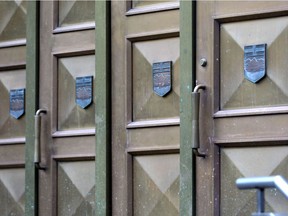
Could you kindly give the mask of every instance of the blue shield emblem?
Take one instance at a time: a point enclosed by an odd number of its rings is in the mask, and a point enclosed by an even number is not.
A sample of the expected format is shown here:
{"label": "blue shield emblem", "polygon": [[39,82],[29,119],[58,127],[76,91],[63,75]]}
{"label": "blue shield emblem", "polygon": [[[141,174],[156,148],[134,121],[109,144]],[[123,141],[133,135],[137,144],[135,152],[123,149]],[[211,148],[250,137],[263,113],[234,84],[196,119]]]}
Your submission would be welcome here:
{"label": "blue shield emblem", "polygon": [[77,77],[76,80],[76,104],[80,106],[80,107],[84,109],[89,106],[92,102],[93,88],[93,76],[86,76],[84,77]]}
{"label": "blue shield emblem", "polygon": [[15,90],[10,90],[10,114],[13,118],[18,119],[23,115],[24,115],[25,111],[25,89],[13,89]]}
{"label": "blue shield emblem", "polygon": [[262,79],[266,74],[266,44],[258,44],[260,45],[255,45],[245,46],[244,49],[244,75],[246,79],[254,83],[256,83]]}
{"label": "blue shield emblem", "polygon": [[172,61],[168,61],[166,62],[161,62],[153,63],[152,69],[153,71],[153,89],[156,94],[162,97],[169,93],[171,90],[171,86],[172,80],[171,76],[172,70],[171,71],[172,65]]}

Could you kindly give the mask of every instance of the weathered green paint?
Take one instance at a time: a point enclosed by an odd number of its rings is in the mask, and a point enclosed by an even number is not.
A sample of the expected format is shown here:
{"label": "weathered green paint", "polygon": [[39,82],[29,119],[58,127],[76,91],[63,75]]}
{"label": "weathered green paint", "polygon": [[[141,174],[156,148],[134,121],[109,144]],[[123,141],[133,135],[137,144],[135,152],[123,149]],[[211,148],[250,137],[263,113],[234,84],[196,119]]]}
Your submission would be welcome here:
{"label": "weathered green paint", "polygon": [[110,215],[111,205],[110,187],[111,172],[110,165],[111,161],[110,154],[110,107],[110,35],[110,5],[109,1],[95,1],[95,18],[96,26],[95,52],[96,64],[95,69],[96,73],[95,80],[95,104],[96,102],[95,110],[96,132],[96,156],[95,160],[96,166],[95,178],[96,182],[96,201],[95,199],[96,207],[96,215]]}
{"label": "weathered green paint", "polygon": [[38,51],[39,53],[38,33],[39,25],[38,27],[39,15],[38,17],[39,9],[39,1],[27,1],[27,22],[26,35],[27,39],[26,52],[26,109],[25,113],[26,117],[26,133],[25,156],[25,216],[32,216],[37,215],[37,178],[38,180],[37,172],[35,168],[33,160],[34,156],[34,115],[37,108],[38,102]]}
{"label": "weathered green paint", "polygon": [[192,135],[191,133],[192,129],[192,100],[191,95],[195,82],[195,58],[196,44],[195,23],[195,16],[193,18],[196,2],[194,1],[181,0],[180,5],[180,69],[181,67],[180,80],[181,83],[180,92],[181,97],[180,102],[180,170],[180,215],[191,216],[196,214],[195,173],[195,157],[192,152],[192,145],[191,147]]}

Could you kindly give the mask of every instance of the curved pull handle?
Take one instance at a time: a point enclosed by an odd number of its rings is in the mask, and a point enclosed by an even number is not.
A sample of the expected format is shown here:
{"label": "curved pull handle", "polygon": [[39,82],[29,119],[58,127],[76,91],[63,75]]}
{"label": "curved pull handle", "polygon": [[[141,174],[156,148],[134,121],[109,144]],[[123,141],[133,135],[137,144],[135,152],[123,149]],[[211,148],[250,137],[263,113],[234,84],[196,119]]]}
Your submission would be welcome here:
{"label": "curved pull handle", "polygon": [[195,155],[200,157],[204,157],[206,156],[204,153],[200,153],[199,150],[200,146],[199,141],[199,115],[200,97],[200,89],[205,90],[206,87],[205,86],[200,84],[195,87],[193,92],[192,93],[192,115],[192,148]]}
{"label": "curved pull handle", "polygon": [[34,117],[35,119],[35,132],[34,149],[34,163],[37,169],[43,169],[44,171],[45,167],[40,167],[41,157],[41,122],[41,113],[47,114],[47,111],[43,109],[38,109]]}

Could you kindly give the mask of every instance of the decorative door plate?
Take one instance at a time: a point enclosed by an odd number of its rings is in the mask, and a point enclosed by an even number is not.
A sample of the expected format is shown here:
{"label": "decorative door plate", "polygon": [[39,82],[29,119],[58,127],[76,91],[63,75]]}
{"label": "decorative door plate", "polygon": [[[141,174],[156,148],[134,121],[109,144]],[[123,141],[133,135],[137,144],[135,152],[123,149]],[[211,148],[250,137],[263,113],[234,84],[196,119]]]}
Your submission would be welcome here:
{"label": "decorative door plate", "polygon": [[245,46],[244,49],[244,75],[246,79],[254,83],[256,83],[266,76],[266,49],[267,45],[265,44],[259,44],[257,45],[253,45]]}
{"label": "decorative door plate", "polygon": [[172,80],[172,61],[168,61],[164,62],[161,62],[153,63],[152,69],[153,77],[153,89],[156,94],[162,97],[168,94],[171,90],[172,84],[171,86]]}
{"label": "decorative door plate", "polygon": [[76,80],[76,104],[80,106],[80,107],[84,109],[88,107],[92,102],[93,88],[93,76],[85,76],[83,77],[77,77]]}
{"label": "decorative door plate", "polygon": [[18,119],[22,116],[24,115],[25,111],[25,89],[13,89],[15,90],[10,90],[10,115],[16,119]]}

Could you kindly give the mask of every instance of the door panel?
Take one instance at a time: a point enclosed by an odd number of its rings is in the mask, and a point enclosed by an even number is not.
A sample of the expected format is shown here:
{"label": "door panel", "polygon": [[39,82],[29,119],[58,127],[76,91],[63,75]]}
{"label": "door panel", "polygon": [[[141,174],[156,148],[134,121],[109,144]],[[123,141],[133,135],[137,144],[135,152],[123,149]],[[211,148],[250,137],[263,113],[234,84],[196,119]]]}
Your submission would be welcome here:
{"label": "door panel", "polygon": [[[63,131],[77,129],[91,128],[95,127],[94,114],[95,114],[94,109],[95,109],[94,104],[89,105],[87,108],[83,109],[77,104],[75,103],[76,93],[76,78],[78,77],[93,76],[95,69],[95,55],[84,55],[86,56],[67,57],[63,58],[61,56],[58,60],[58,99],[58,110],[57,112],[58,116],[57,131]],[[67,91],[69,91],[69,97],[67,97]]]}
{"label": "door panel", "polygon": [[59,13],[58,14],[58,27],[70,26],[72,25],[79,24],[83,24],[88,22],[92,22],[92,24],[95,20],[94,12],[95,8],[95,2],[91,1],[82,1],[84,2],[78,1],[59,1],[58,8]]}
{"label": "door panel", "polygon": [[5,169],[1,168],[0,171],[0,189],[1,197],[0,201],[1,205],[0,206],[1,214],[4,215],[24,215],[25,197],[25,170],[22,168]]}
{"label": "door panel", "polygon": [[[250,215],[256,211],[256,191],[253,190],[249,191],[240,191],[235,186],[236,179],[245,177],[260,176],[281,175],[287,179],[288,148],[285,146],[279,146],[277,147],[261,147],[239,148],[222,148],[221,151],[221,208],[221,215]],[[288,212],[287,201],[283,195],[276,189],[267,189],[265,192],[265,204],[267,212]],[[228,198],[233,196],[233,199]]]}
{"label": "door panel", "polygon": [[24,211],[25,201],[24,197],[25,191],[25,129],[25,102],[26,72],[25,68],[26,60],[26,10],[26,2],[22,1],[1,1],[0,4],[0,99],[1,103],[0,110],[0,198],[0,211],[2,215],[24,215]]}
{"label": "door panel", "polygon": [[[280,2],[276,3],[266,2],[237,2],[217,1],[213,2],[199,1],[197,5],[197,40],[196,75],[197,83],[206,85],[206,89],[201,92],[200,123],[200,135],[201,151],[206,153],[207,157],[197,159],[197,215],[251,215],[252,212],[256,212],[256,194],[252,191],[239,191],[236,187],[235,182],[237,178],[244,177],[280,175],[287,179],[287,151],[287,109],[286,76],[287,63],[286,58],[286,50],[282,48],[287,45],[287,3]],[[260,81],[253,83],[244,76],[244,64],[248,65],[245,55],[245,46],[259,45],[266,44],[266,74]],[[287,206],[279,192],[273,189],[266,192],[266,210],[273,212],[287,212]],[[264,58],[255,57],[249,60],[255,63],[253,67],[254,73],[258,72],[257,68],[263,67],[259,62],[263,63]],[[199,62],[202,57],[207,58],[207,66],[201,66]]]}
{"label": "door panel", "polygon": [[6,70],[1,72],[0,75],[1,85],[0,89],[1,93],[0,93],[3,103],[3,108],[0,112],[0,124],[1,126],[0,139],[18,138],[18,139],[25,136],[25,121],[24,112],[19,119],[15,119],[15,118],[11,112],[13,109],[12,107],[14,103],[11,104],[11,93],[13,90],[25,88],[25,83],[26,78],[25,73],[25,69],[20,70]]}
{"label": "door panel", "polygon": [[26,28],[25,30],[26,22],[26,14],[27,12],[26,1],[2,1],[1,4],[0,14],[1,14],[0,18],[1,22],[0,27],[0,41],[1,43],[5,42],[9,42],[17,40],[19,40],[23,41],[26,37]]}
{"label": "door panel", "polygon": [[[7,41],[7,43],[2,42],[3,47],[0,46],[1,47],[1,51],[0,56],[1,57],[0,62],[1,68],[8,68],[20,69],[20,68],[24,69],[23,65],[25,65],[26,61],[26,47],[24,46],[18,46],[18,41],[12,41],[14,42],[9,41],[10,44],[11,42],[11,46],[7,46],[9,45]],[[15,46],[12,45],[14,44]]]}
{"label": "door panel", "polygon": [[[81,0],[72,2],[44,1],[40,4],[40,73],[39,86],[40,90],[39,107],[47,110],[47,114],[42,115],[41,146],[42,144],[41,165],[48,168],[39,171],[39,215],[93,215],[95,211],[95,178],[95,108],[93,87],[95,78],[95,36],[95,23],[90,23],[94,20],[94,2]],[[88,17],[85,11],[89,6]],[[82,108],[79,104],[85,104]]]}
{"label": "door panel", "polygon": [[[58,208],[57,212],[59,216],[80,215],[86,214],[87,215],[95,215],[95,177],[95,166],[94,161],[84,161],[79,162],[59,162],[58,165],[57,177],[58,175],[57,183],[58,189],[57,204]],[[82,180],[85,179],[85,181]]]}
{"label": "door panel", "polygon": [[[179,60],[179,37],[165,39],[144,41],[134,42],[132,46],[132,61],[133,69],[132,67],[133,87],[132,91],[133,93],[133,99],[132,97],[133,104],[132,108],[133,112],[133,122],[144,120],[175,118],[179,117]],[[168,59],[173,62],[173,73],[172,77],[173,87],[172,91],[165,97],[159,97],[157,94],[153,93],[153,88],[150,87],[153,82],[151,72],[151,68],[154,62],[162,62]],[[158,106],[162,106],[161,110]]]}
{"label": "door panel", "polygon": [[132,0],[131,2],[132,6],[131,9],[137,9],[149,6],[155,7],[160,6],[161,8],[161,5],[164,9],[167,8],[169,3],[171,4],[172,3],[177,3],[177,0],[162,0],[158,1],[144,0]]}
{"label": "door panel", "polygon": [[[282,47],[287,37],[288,32],[288,17],[280,17],[274,18],[227,23],[225,23],[220,25],[221,63],[220,68],[220,75],[221,79],[220,84],[220,110],[247,108],[267,107],[283,105],[287,105],[288,100],[287,95],[287,76],[285,72],[286,63],[282,56],[287,55],[287,50]],[[266,61],[267,67],[267,77],[263,81],[256,85],[245,79],[244,80],[241,72],[244,71],[244,64],[243,60],[244,56],[244,46],[251,44],[263,44],[263,43],[267,44],[267,57]]]}
{"label": "door panel", "polygon": [[[112,199],[113,207],[111,215],[179,215],[179,134],[179,94],[180,89],[179,78],[179,4],[174,2],[175,7],[171,9],[171,2],[140,2],[111,1],[112,25],[112,159]],[[167,71],[171,71],[171,78],[172,88],[163,98],[153,91],[159,84],[153,86],[153,82],[159,79],[153,75],[153,69],[166,61]]]}
{"label": "door panel", "polygon": [[148,211],[150,215],[158,215],[161,213],[165,212],[165,215],[179,215],[179,199],[178,195],[179,191],[179,154],[164,154],[162,155],[157,155],[133,156],[133,203],[134,215],[145,215]]}

